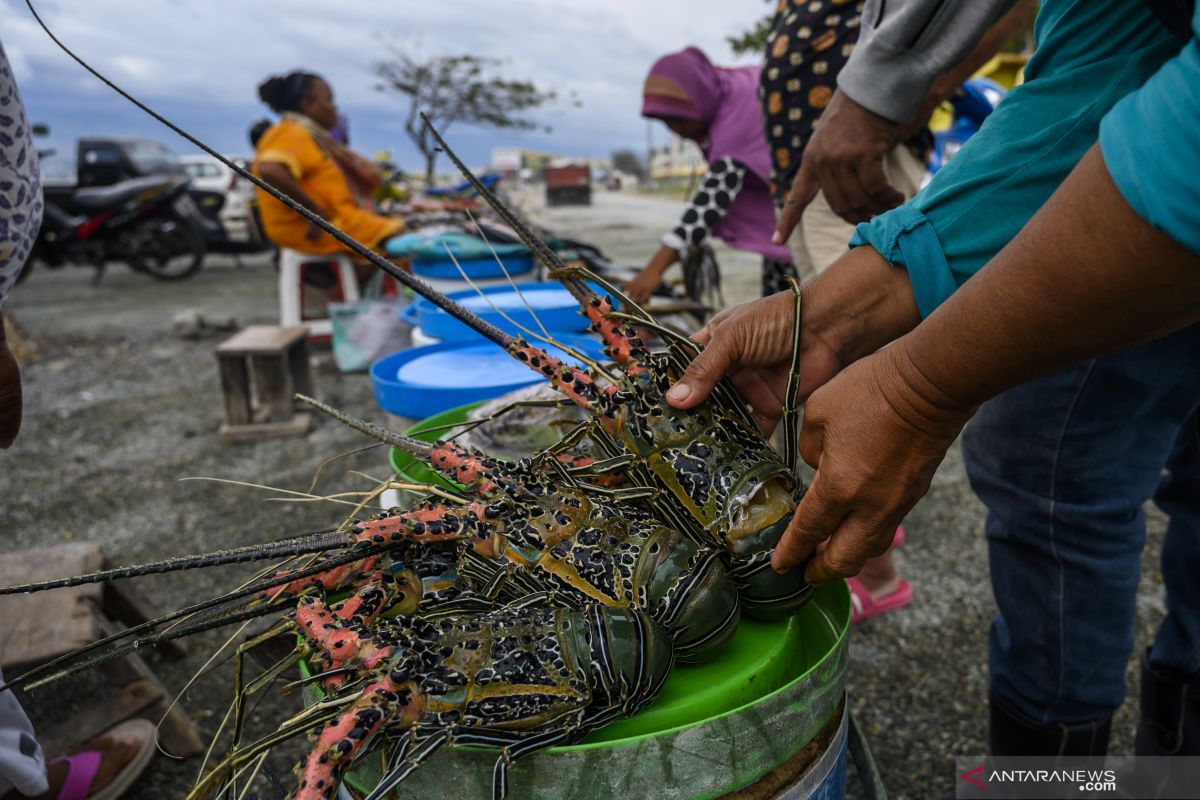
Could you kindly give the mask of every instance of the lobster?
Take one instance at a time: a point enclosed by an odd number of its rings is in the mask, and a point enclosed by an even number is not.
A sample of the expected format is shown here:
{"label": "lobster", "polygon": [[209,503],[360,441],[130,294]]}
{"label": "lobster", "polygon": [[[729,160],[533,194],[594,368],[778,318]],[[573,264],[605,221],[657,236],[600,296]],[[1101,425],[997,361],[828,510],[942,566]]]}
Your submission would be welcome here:
{"label": "lobster", "polygon": [[[703,657],[732,631],[739,605],[754,616],[772,618],[793,612],[811,593],[799,570],[780,576],[769,569],[769,555],[791,519],[802,487],[795,475],[797,365],[794,361],[784,414],[785,455],[776,455],[728,384],[721,384],[707,403],[686,411],[668,405],[664,394],[698,350],[695,344],[663,327],[586,268],[568,266],[470,172],[431,126],[432,134],[484,199],[579,301],[613,366],[582,359],[585,369],[563,363],[525,338],[504,333],[295,203],[131,97],[80,59],[47,31],[60,47],[124,97],[300,214],[354,252],[523,361],[590,416],[541,459],[509,465],[441,443],[429,449],[429,462],[467,487],[468,497],[427,495],[412,508],[343,529],[151,567],[173,569],[284,555],[330,554],[153,622],[187,618],[187,624],[149,636],[133,628],[131,647],[286,610],[288,622],[305,636],[301,650],[321,666],[323,686],[336,693],[262,740],[235,748],[197,787],[199,794],[217,786],[283,738],[319,724],[316,747],[303,766],[299,798],[329,797],[342,773],[378,735],[397,739],[385,793],[443,742],[500,744],[506,748],[497,764],[495,792],[503,797],[511,758],[579,735],[649,701],[678,657]],[[396,558],[381,572],[381,557],[414,544],[436,546],[440,541],[461,544],[459,569],[442,586],[453,598],[414,599],[412,579]],[[596,473],[623,468],[629,489],[581,486],[561,464],[562,449],[585,438],[594,445]],[[662,334],[668,351],[652,354],[634,331],[634,325]],[[327,607],[324,595],[334,589],[352,590],[351,602]],[[502,595],[517,602],[506,607],[472,610]],[[471,693],[484,685],[495,687],[494,701],[482,702]],[[683,601],[693,594],[708,600],[701,611]],[[800,293],[796,291],[795,336],[799,337]],[[638,574],[639,558],[648,558],[649,570]],[[609,294],[600,296],[588,283],[599,283]]]}
{"label": "lobster", "polygon": [[579,611],[533,605],[515,605],[475,614],[427,619],[419,617],[385,618],[370,626],[329,612],[318,599],[308,598],[295,614],[310,648],[323,652],[326,660],[354,666],[355,681],[289,722],[282,730],[235,750],[199,781],[188,799],[205,797],[245,765],[260,757],[282,738],[310,729],[316,742],[300,767],[296,800],[327,800],[333,796],[346,769],[382,738],[394,740],[388,771],[369,798],[383,797],[444,743],[501,747],[494,771],[494,797],[508,794],[507,770],[514,760],[542,748],[576,740],[620,715],[635,713],[659,691],[675,659],[667,632],[635,608],[615,609],[591,603]]}

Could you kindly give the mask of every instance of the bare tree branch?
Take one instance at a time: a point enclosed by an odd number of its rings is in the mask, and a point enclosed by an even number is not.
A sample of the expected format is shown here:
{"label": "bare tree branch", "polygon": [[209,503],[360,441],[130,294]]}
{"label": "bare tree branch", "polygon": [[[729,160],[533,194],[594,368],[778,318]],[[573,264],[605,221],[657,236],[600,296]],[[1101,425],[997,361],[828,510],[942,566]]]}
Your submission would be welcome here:
{"label": "bare tree branch", "polygon": [[538,125],[523,114],[556,99],[555,91],[543,91],[531,81],[508,80],[493,74],[502,64],[502,60],[471,55],[419,57],[394,44],[388,44],[391,59],[375,63],[373,69],[380,81],[376,88],[383,92],[394,92],[409,97],[409,111],[405,120],[405,129],[426,160],[426,181],[432,185],[437,152],[418,116],[423,111],[443,132],[456,122],[496,129],[532,130]]}

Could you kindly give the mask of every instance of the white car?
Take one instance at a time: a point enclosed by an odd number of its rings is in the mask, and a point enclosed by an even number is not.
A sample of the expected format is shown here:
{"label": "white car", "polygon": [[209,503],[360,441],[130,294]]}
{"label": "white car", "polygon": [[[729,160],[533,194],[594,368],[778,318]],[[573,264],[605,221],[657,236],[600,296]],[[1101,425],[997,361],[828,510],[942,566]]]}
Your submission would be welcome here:
{"label": "white car", "polygon": [[[216,159],[207,155],[190,155],[180,157],[180,162],[194,189],[221,193],[226,198],[218,217],[231,241],[237,242],[256,243],[263,239],[253,218],[250,204],[255,198],[253,185]],[[248,165],[250,159],[231,157],[232,161],[244,166]]]}

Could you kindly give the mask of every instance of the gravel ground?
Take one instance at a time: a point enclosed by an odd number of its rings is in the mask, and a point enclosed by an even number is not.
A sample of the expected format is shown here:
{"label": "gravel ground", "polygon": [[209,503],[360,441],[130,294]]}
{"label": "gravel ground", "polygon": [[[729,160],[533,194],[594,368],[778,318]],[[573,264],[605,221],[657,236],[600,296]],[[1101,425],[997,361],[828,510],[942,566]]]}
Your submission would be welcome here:
{"label": "gravel ground", "polygon": [[[258,489],[182,479],[199,475],[305,491],[323,460],[363,446],[361,436],[319,419],[309,437],[230,447],[219,444],[215,433],[223,412],[213,347],[223,334],[197,341],[182,340],[171,332],[171,317],[183,307],[236,316],[242,325],[276,321],[275,274],[267,262],[248,260],[244,269],[214,257],[194,280],[164,285],[115,265],[96,287],[86,269],[38,270],[16,291],[7,309],[36,353],[25,363],[26,427],[14,448],[0,455],[0,546],[10,550],[86,539],[102,542],[113,563],[132,563],[263,540],[322,527],[339,519],[337,505],[268,502]],[[983,753],[986,730],[986,630],[993,611],[982,534],[983,509],[968,488],[957,447],[937,473],[931,492],[908,519],[909,540],[897,560],[916,593],[911,608],[855,627],[851,647],[850,696],[893,797],[926,798],[952,790],[954,756]],[[555,208],[540,216],[563,233],[596,243],[615,259],[637,264],[648,257],[679,211],[678,202],[600,192],[592,208]],[[233,568],[189,573],[187,578],[156,576],[142,580],[143,591],[165,609],[208,596],[249,571]],[[361,416],[378,416],[366,377],[338,374],[326,350],[314,358],[316,390],[327,401]],[[1145,645],[1164,610],[1158,563],[1164,520],[1153,509],[1137,621],[1138,650]],[[127,798],[181,797],[199,764],[158,757]],[[96,682],[83,681],[68,688],[33,693],[25,702],[37,726],[61,721],[88,701]],[[316,491],[330,492],[369,485],[351,469],[379,476],[387,469],[380,450],[353,454],[323,472]],[[212,730],[228,702],[228,670],[213,675],[190,691],[184,704],[206,730]],[[730,302],[757,295],[758,258],[718,248]],[[167,687],[179,691],[222,637],[212,633],[193,640],[187,659],[154,665]],[[1114,724],[1114,753],[1131,753],[1135,709],[1128,703]],[[260,719],[295,708],[289,699],[261,705]],[[284,778],[295,753],[284,751],[271,764]],[[279,791],[267,787],[261,797],[276,797]],[[1131,693],[1136,675],[1131,661],[1129,676]]]}

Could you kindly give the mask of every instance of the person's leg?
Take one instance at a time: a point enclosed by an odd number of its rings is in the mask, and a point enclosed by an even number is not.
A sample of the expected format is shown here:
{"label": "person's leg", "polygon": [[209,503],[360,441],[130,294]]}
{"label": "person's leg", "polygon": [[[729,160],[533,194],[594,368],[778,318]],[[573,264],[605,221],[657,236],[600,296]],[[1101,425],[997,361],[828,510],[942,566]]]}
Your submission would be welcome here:
{"label": "person's leg", "polygon": [[[792,265],[796,276],[802,283],[815,275],[816,271],[804,235],[803,225],[797,225],[793,230],[787,244],[792,257]],[[764,290],[764,297],[768,294]]]}
{"label": "person's leg", "polygon": [[890,182],[907,200],[915,196],[920,189],[927,175],[928,165],[925,160],[918,159],[906,145],[898,145],[885,157],[884,171]]}
{"label": "person's leg", "polygon": [[[820,273],[848,251],[848,243],[854,234],[855,226],[840,218],[830,207],[823,194],[819,192],[810,205],[806,208],[796,229],[802,233],[798,236],[794,234],[789,244],[793,249],[793,258],[798,247],[804,249],[803,257],[816,273]],[[885,157],[884,171],[892,185],[908,199],[916,194],[925,175],[926,165],[914,156],[908,148],[902,145],[895,148]]]}
{"label": "person's leg", "polygon": [[1006,392],[983,406],[964,434],[963,449],[971,484],[988,509],[987,532],[993,588],[1000,612],[989,633],[994,722],[1046,726],[1048,731],[1077,725],[1080,738],[1095,744],[1097,728],[1125,698],[1124,670],[1132,645],[1132,620],[1144,535],[1143,502],[1151,497],[1179,431],[1200,400],[1200,373],[1194,367],[1200,348],[1200,328],[1195,327],[1124,353],[1082,364]]}
{"label": "person's leg", "polygon": [[1141,716],[1136,745],[1139,755],[1200,755],[1200,576],[1200,413],[1194,413],[1180,433],[1154,500],[1170,519],[1163,546],[1161,565],[1166,592],[1167,614],[1158,631],[1154,644],[1144,656],[1142,664]]}
{"label": "person's leg", "polygon": [[806,257],[811,265],[815,274],[820,273],[848,251],[848,243],[854,233],[854,226],[840,218],[831,208],[822,192],[818,192],[810,205],[806,208],[796,229],[801,232],[801,239],[806,252]]}

